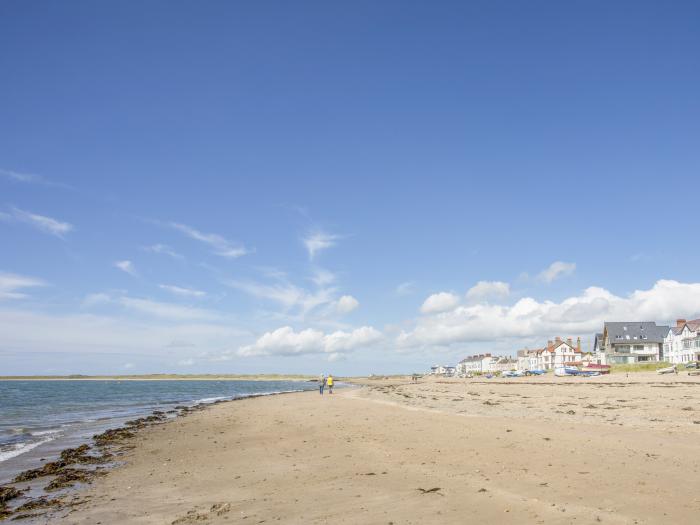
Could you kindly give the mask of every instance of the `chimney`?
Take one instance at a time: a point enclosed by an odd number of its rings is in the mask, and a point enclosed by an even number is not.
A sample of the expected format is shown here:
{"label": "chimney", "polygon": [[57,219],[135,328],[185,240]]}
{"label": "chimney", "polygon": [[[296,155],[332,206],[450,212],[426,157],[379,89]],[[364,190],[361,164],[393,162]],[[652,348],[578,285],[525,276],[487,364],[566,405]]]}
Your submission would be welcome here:
{"label": "chimney", "polygon": [[562,342],[561,341],[561,337],[557,336],[555,338],[555,342],[558,343]]}
{"label": "chimney", "polygon": [[553,346],[553,342],[552,340],[548,340],[547,345],[547,349],[550,350],[551,350]]}
{"label": "chimney", "polygon": [[577,349],[580,354],[581,351],[581,340],[580,335],[577,339]]}
{"label": "chimney", "polygon": [[568,337],[567,340],[567,344],[571,347],[573,348],[573,341],[571,337]]}
{"label": "chimney", "polygon": [[684,319],[677,319],[676,324],[677,327],[679,328],[686,324],[686,320]]}

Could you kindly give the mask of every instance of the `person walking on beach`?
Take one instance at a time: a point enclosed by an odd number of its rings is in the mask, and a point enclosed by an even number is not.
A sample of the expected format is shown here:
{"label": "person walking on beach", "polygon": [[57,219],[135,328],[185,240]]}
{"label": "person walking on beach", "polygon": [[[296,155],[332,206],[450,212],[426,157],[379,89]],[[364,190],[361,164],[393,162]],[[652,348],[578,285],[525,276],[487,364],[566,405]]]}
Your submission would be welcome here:
{"label": "person walking on beach", "polygon": [[329,391],[329,395],[333,393],[333,379],[332,375],[329,375],[326,381]]}
{"label": "person walking on beach", "polygon": [[326,377],[323,375],[321,375],[318,382],[320,395],[323,395],[324,390],[326,383]]}

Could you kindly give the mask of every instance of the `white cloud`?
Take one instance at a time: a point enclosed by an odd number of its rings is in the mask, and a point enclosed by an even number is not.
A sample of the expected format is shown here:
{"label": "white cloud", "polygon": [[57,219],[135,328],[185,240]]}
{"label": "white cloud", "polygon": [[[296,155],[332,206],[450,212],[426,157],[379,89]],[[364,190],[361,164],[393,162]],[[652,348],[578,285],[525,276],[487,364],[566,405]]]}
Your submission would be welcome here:
{"label": "white cloud", "polygon": [[336,303],[336,309],[339,313],[343,314],[347,314],[356,309],[359,305],[359,301],[353,297],[349,295],[345,295],[340,297]]}
{"label": "white cloud", "polygon": [[331,272],[325,269],[321,268],[316,268],[314,275],[310,278],[317,286],[322,287],[330,285],[336,281],[336,276]]}
{"label": "white cloud", "polygon": [[409,295],[415,292],[415,282],[411,281],[407,281],[398,285],[395,290],[397,295],[404,296]]}
{"label": "white cloud", "polygon": [[345,354],[336,353],[332,353],[328,355],[327,360],[330,363],[347,360],[347,355]]}
{"label": "white cloud", "polygon": [[382,339],[381,333],[372,327],[361,327],[350,332],[338,331],[327,334],[310,328],[297,332],[290,327],[286,326],[264,334],[254,344],[240,347],[237,353],[241,356],[284,355],[290,356],[295,355],[324,353],[333,355],[350,352],[359,348],[375,344]]}
{"label": "white cloud", "polygon": [[546,283],[550,283],[560,278],[573,274],[576,268],[576,264],[562,261],[555,261],[538,275],[538,279]]}
{"label": "white cloud", "polygon": [[181,287],[173,285],[160,284],[159,288],[179,296],[201,298],[206,296],[206,293],[202,291],[190,288]]}
{"label": "white cloud", "polygon": [[305,237],[302,240],[308,252],[310,260],[313,260],[318,253],[324,250],[334,246],[339,238],[339,236],[333,234],[329,234],[321,231],[317,231],[309,234]]}
{"label": "white cloud", "polygon": [[604,322],[614,320],[667,322],[679,318],[691,318],[700,314],[700,283],[681,283],[670,280],[659,280],[650,290],[638,290],[625,297],[617,296],[602,288],[590,287],[580,295],[568,298],[560,302],[538,301],[532,298],[523,298],[511,306],[495,305],[484,303],[458,307],[449,312],[420,318],[412,329],[401,333],[396,340],[400,347],[426,347],[485,341],[492,342],[508,338],[519,339],[530,337],[546,338],[556,334],[588,334],[601,330]]}
{"label": "white cloud", "polygon": [[211,233],[203,233],[190,226],[179,223],[171,222],[169,226],[181,232],[190,238],[206,244],[212,247],[215,254],[227,258],[237,258],[252,253],[245,246],[228,240],[219,234]]}
{"label": "white cloud", "polygon": [[220,319],[221,315],[213,311],[197,308],[193,308],[171,303],[159,302],[146,299],[127,297],[121,297],[118,302],[127,309],[159,318],[177,321],[212,320]]}
{"label": "white cloud", "polygon": [[256,298],[273,301],[283,306],[287,311],[295,308],[299,310],[301,314],[305,314],[319,306],[332,302],[335,289],[325,288],[317,290],[313,293],[288,283],[264,284],[252,281],[239,281],[229,280],[224,282],[225,285],[242,291]]}
{"label": "white cloud", "polygon": [[26,294],[18,291],[27,288],[45,286],[44,281],[35,278],[9,273],[0,272],[0,301],[6,299],[20,299],[26,297]]}
{"label": "white cloud", "polygon": [[82,303],[83,307],[89,307],[97,305],[102,304],[108,303],[112,301],[112,297],[108,294],[104,293],[93,293],[85,296]]}
{"label": "white cloud", "polygon": [[127,260],[123,260],[121,261],[116,261],[113,265],[117,268],[128,274],[133,276],[137,276],[137,273],[135,267],[131,261]]}
{"label": "white cloud", "polygon": [[499,281],[479,281],[476,285],[469,289],[466,295],[467,299],[471,301],[479,301],[490,297],[499,298],[504,298],[509,296],[510,292],[510,285],[507,283]]}
{"label": "white cloud", "polygon": [[73,225],[55,219],[50,217],[37,214],[16,208],[11,208],[9,214],[3,212],[0,216],[3,220],[12,221],[12,220],[26,224],[40,231],[62,238],[68,233],[74,229]]}
{"label": "white cloud", "polygon": [[425,314],[431,314],[443,312],[454,309],[459,303],[459,297],[452,293],[448,292],[439,292],[441,293],[432,294],[426,299],[421,307],[421,312]]}
{"label": "white cloud", "polygon": [[182,255],[176,252],[168,246],[163,244],[155,244],[144,248],[144,250],[153,253],[166,255],[171,257],[175,259],[185,259]]}
{"label": "white cloud", "polygon": [[30,184],[36,184],[49,187],[54,187],[66,189],[72,189],[70,186],[60,183],[53,182],[39,175],[28,173],[18,172],[11,170],[0,169],[0,178],[4,177],[5,178],[15,182]]}

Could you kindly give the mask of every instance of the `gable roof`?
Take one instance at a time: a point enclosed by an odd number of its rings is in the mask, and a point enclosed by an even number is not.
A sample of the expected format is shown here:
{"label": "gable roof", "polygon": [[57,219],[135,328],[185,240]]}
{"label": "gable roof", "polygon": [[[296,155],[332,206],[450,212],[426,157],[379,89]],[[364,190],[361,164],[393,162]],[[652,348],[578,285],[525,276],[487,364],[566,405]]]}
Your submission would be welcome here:
{"label": "gable roof", "polygon": [[690,330],[694,331],[698,331],[700,328],[700,319],[696,319],[694,320],[688,321],[685,323],[689,328]]}
{"label": "gable roof", "polygon": [[645,341],[653,343],[662,343],[670,328],[669,325],[657,326],[655,322],[605,322],[604,325],[610,344],[629,343],[631,341]]}

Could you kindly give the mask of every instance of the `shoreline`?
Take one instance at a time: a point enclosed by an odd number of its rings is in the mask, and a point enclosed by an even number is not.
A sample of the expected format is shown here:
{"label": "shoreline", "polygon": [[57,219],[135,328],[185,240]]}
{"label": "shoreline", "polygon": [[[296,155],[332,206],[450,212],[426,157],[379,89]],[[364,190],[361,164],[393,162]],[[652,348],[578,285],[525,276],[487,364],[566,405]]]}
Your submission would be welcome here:
{"label": "shoreline", "polygon": [[276,376],[266,375],[258,376],[254,375],[246,376],[225,376],[197,375],[186,376],[182,375],[162,377],[146,375],[142,376],[116,376],[86,376],[82,377],[62,376],[0,376],[0,381],[284,381],[307,382],[317,381],[317,378],[310,377],[290,376]]}
{"label": "shoreline", "polygon": [[103,430],[87,439],[79,440],[74,447],[61,448],[45,459],[43,465],[17,472],[10,481],[0,484],[0,521],[21,519],[26,524],[45,518],[49,521],[62,518],[61,514],[81,503],[82,494],[94,480],[120,466],[122,462],[119,458],[134,446],[131,442],[137,438],[138,434],[151,427],[170,423],[196,412],[203,411],[213,406],[254,398],[284,395],[304,392],[304,390],[289,390],[260,393],[252,393],[209,402],[193,401],[165,411],[154,408],[146,415],[129,420],[116,426],[104,425]]}
{"label": "shoreline", "polygon": [[700,502],[693,489],[700,481],[700,462],[696,457],[700,418],[694,407],[700,382],[649,374],[625,381],[614,377],[586,379],[558,378],[548,381],[476,381],[434,379],[413,383],[407,380],[363,380],[363,388],[338,389],[332,396],[310,391],[216,402],[183,416],[145,426],[123,441],[124,450],[117,465],[77,490],[64,511],[35,518],[35,523],[89,524],[112,523],[222,524],[241,519],[251,523],[424,523],[585,523],[691,523],[700,511]]}

